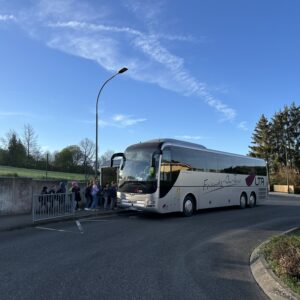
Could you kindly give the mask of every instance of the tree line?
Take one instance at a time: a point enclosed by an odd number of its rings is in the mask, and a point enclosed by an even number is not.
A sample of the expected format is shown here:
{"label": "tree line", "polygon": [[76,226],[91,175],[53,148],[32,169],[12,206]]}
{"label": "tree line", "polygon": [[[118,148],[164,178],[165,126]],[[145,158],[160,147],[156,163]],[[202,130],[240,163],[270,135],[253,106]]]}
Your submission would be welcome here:
{"label": "tree line", "polygon": [[286,177],[290,175],[291,184],[300,185],[300,180],[299,176],[300,170],[300,106],[297,106],[294,102],[290,106],[286,106],[281,110],[273,115],[270,120],[263,114],[259,119],[253,132],[249,155],[255,157],[259,157],[264,159],[267,161],[269,174],[273,175],[273,180],[276,183],[284,183]]}
{"label": "tree line", "polygon": [[[0,165],[29,168],[42,170],[68,172],[86,174],[93,174],[94,170],[95,152],[95,144],[92,140],[85,138],[77,145],[71,145],[66,147],[59,151],[49,152],[51,151],[42,151],[40,146],[38,144],[38,137],[33,128],[30,124],[25,124],[22,134],[20,136],[15,130],[10,130],[5,136],[0,139],[1,144],[0,149]],[[99,162],[100,164],[110,158],[114,151],[109,150],[100,157]]]}
{"label": "tree line", "polygon": [[[300,107],[293,103],[289,106],[284,106],[283,109],[273,115],[269,120],[263,113],[259,119],[252,135],[249,156],[262,158],[267,161],[268,171],[274,183],[283,183],[289,175],[291,184],[300,185]],[[88,138],[82,139],[78,145],[71,145],[66,147],[60,151],[51,152],[47,151],[42,152],[37,140],[37,135],[30,124],[25,124],[23,132],[20,137],[15,131],[10,130],[6,135],[0,139],[0,165],[3,165],[43,170],[69,172],[89,174],[93,174],[94,170],[95,152],[95,143]],[[100,157],[99,161],[99,165],[108,160],[115,151],[109,150]]]}

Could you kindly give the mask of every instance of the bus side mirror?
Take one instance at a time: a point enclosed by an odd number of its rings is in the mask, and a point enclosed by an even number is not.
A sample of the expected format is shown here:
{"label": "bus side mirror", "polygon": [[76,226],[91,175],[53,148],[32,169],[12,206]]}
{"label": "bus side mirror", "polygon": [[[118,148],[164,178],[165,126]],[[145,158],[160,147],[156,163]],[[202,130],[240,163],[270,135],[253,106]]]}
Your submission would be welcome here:
{"label": "bus side mirror", "polygon": [[113,162],[114,158],[118,157],[122,157],[123,159],[123,165],[126,160],[124,153],[114,153],[111,158],[111,168],[113,166]]}

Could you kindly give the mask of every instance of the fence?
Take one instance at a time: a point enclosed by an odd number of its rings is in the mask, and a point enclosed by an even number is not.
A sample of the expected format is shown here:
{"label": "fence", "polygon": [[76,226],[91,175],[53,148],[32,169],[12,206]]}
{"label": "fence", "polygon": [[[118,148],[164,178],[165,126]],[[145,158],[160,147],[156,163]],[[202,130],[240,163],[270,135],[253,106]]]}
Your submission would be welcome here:
{"label": "fence", "polygon": [[42,194],[37,195],[37,194],[33,195],[32,210],[32,218],[34,222],[45,220],[67,216],[75,214],[75,193],[69,193],[48,194],[40,195]]}

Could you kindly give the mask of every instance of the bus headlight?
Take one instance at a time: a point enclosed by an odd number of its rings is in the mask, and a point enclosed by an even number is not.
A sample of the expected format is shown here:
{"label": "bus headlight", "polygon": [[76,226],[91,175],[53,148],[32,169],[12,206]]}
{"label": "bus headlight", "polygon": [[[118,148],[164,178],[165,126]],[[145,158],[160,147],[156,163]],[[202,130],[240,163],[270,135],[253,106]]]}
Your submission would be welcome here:
{"label": "bus headlight", "polygon": [[153,199],[149,199],[147,202],[147,206],[150,207],[154,207],[155,205],[155,200]]}

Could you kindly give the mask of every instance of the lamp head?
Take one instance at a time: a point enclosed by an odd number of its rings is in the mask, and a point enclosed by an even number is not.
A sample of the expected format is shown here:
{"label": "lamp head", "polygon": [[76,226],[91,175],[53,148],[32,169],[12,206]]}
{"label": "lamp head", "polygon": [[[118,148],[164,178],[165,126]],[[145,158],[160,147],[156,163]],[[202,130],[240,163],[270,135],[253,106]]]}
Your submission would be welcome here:
{"label": "lamp head", "polygon": [[121,74],[127,71],[129,69],[125,67],[124,67],[117,72],[120,74]]}

